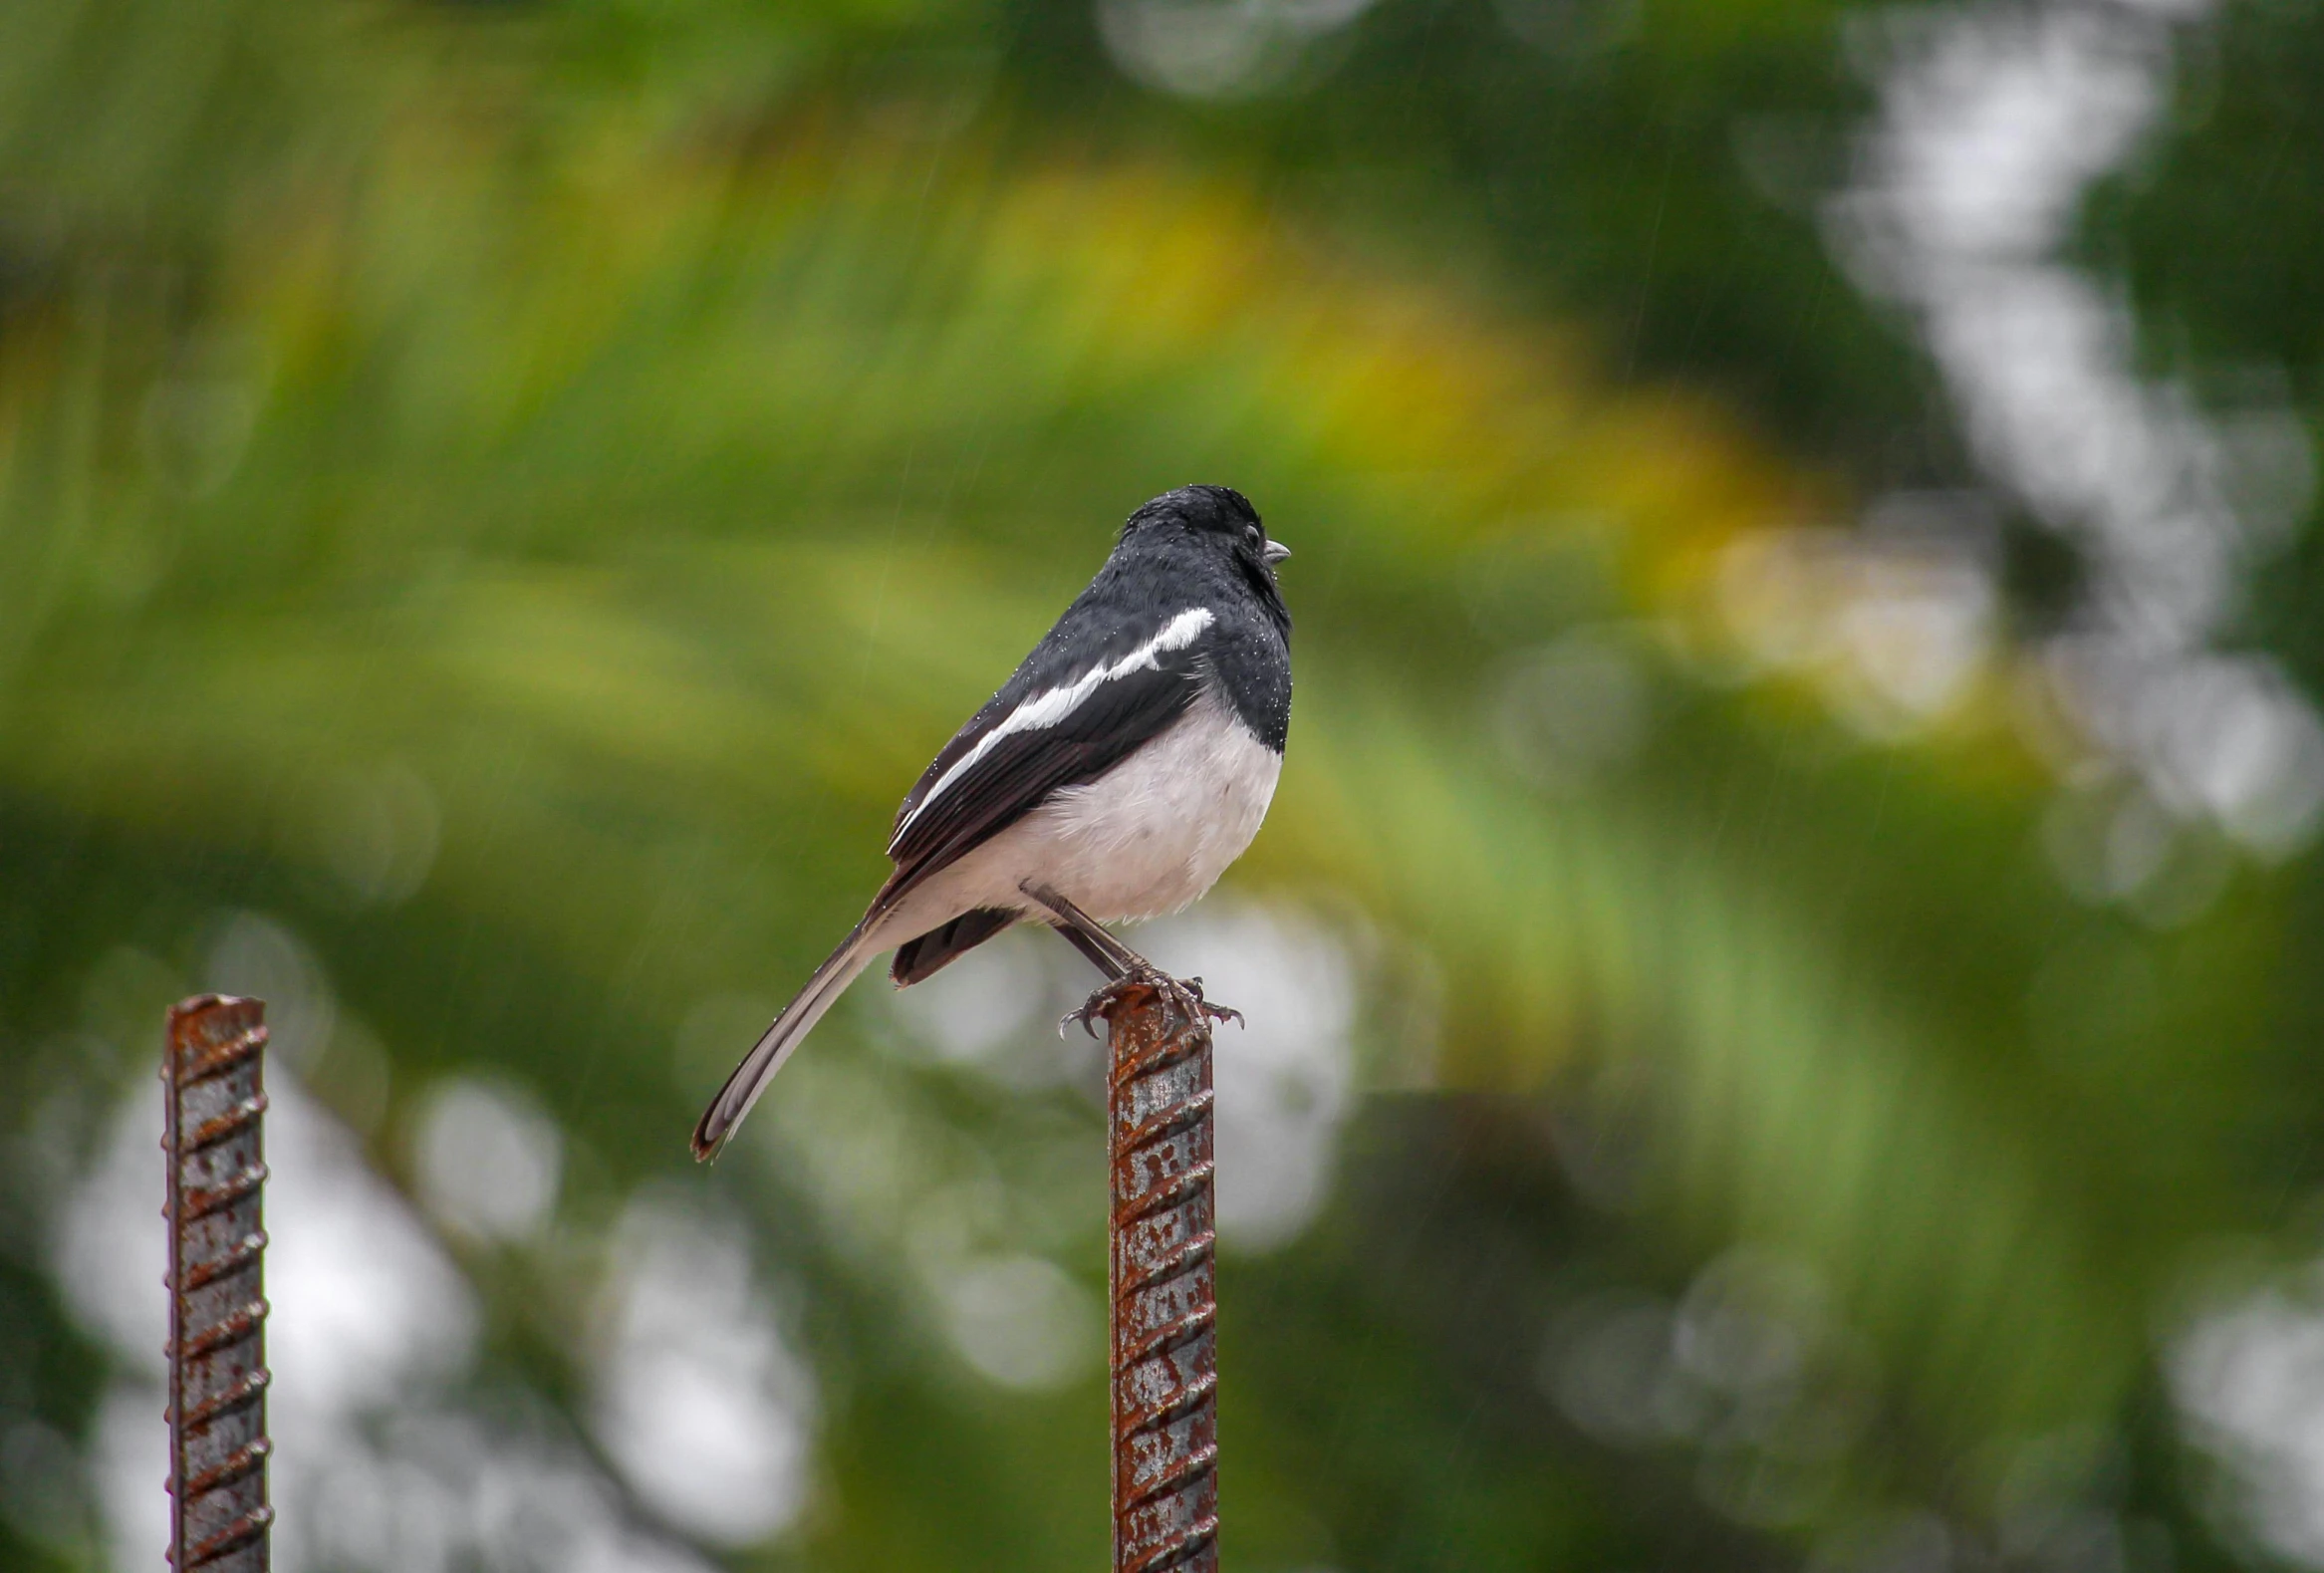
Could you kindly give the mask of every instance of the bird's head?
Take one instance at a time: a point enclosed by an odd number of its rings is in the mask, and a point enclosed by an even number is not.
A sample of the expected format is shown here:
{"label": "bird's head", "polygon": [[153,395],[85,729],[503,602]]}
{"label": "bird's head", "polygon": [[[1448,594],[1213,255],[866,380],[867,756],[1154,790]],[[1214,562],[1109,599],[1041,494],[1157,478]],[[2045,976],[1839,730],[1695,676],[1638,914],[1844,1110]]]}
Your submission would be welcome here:
{"label": "bird's head", "polygon": [[1256,509],[1244,495],[1230,487],[1208,484],[1192,484],[1171,490],[1146,503],[1131,515],[1124,528],[1125,537],[1143,528],[1156,527],[1182,531],[1226,551],[1258,584],[1273,589],[1274,566],[1291,555],[1289,548],[1268,538]]}

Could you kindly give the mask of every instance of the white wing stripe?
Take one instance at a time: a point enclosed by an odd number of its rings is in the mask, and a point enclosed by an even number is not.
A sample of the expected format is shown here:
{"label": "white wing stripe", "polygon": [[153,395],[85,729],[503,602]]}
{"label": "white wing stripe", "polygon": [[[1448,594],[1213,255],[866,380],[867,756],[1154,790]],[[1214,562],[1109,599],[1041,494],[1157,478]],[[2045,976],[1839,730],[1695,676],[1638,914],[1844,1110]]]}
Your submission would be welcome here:
{"label": "white wing stripe", "polygon": [[1203,606],[1179,613],[1151,640],[1113,663],[1096,667],[1070,684],[1031,696],[978,740],[974,747],[943,774],[899,826],[889,848],[891,854],[918,817],[1003,738],[1016,733],[1053,726],[1065,719],[1104,684],[1143,669],[1160,669],[1160,655],[1189,647],[1215,621],[1213,613]]}

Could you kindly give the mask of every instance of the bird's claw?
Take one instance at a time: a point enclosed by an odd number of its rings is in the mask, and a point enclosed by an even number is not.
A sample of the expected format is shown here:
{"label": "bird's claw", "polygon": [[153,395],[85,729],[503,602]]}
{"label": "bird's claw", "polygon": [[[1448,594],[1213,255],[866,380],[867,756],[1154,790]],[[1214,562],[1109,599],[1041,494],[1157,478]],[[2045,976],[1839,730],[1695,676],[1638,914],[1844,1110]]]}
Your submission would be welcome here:
{"label": "bird's claw", "polygon": [[1060,1018],[1058,1029],[1061,1039],[1070,1025],[1079,1024],[1092,1039],[1098,1036],[1096,1023],[1101,1020],[1110,1021],[1111,1013],[1128,993],[1139,987],[1162,987],[1171,981],[1150,968],[1144,971],[1134,970],[1102,985],[1087,998],[1081,1006]]}
{"label": "bird's claw", "polygon": [[1060,1016],[1057,1027],[1059,1038],[1064,1038],[1070,1025],[1080,1024],[1091,1038],[1097,1037],[1095,1021],[1103,1017],[1106,1011],[1113,1003],[1120,985],[1119,981],[1105,984],[1079,1007]]}
{"label": "bird's claw", "polygon": [[1201,978],[1177,979],[1150,965],[1142,965],[1100,987],[1078,1008],[1060,1018],[1058,1029],[1062,1038],[1070,1025],[1079,1023],[1091,1037],[1097,1037],[1095,1022],[1110,1019],[1112,1011],[1130,991],[1143,988],[1160,993],[1178,1023],[1233,1021],[1238,1026],[1245,1024],[1241,1011],[1211,1003],[1204,997]]}

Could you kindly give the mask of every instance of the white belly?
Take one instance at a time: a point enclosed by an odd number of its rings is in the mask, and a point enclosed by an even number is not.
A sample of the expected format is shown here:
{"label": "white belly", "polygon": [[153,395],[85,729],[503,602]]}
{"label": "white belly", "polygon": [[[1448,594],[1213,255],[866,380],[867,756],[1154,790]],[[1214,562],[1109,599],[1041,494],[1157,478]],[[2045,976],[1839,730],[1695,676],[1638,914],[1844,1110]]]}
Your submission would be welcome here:
{"label": "white belly", "polygon": [[1103,921],[1138,919],[1177,912],[1203,895],[1250,843],[1261,824],[1279,776],[1282,758],[1259,741],[1225,703],[1204,695],[1176,725],[1094,782],[1064,790],[920,888],[881,926],[899,942],[977,907],[1023,908],[1022,882],[1047,884]]}

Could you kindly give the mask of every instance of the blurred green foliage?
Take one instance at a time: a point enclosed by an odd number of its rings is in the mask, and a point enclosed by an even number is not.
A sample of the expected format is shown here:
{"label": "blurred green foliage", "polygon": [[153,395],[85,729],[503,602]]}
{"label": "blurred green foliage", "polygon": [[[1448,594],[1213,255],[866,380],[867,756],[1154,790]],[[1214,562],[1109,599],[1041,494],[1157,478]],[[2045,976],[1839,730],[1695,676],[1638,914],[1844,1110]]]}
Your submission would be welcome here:
{"label": "blurred green foliage", "polygon": [[[2318,1176],[2319,863],[2237,864],[2201,912],[2162,924],[2069,896],[2042,850],[2053,782],[2012,729],[2008,652],[1937,721],[1868,740],[1808,680],[1753,671],[1716,608],[1736,542],[1847,518],[1886,490],[1972,484],[1969,452],[1911,333],[1831,262],[1817,218],[1873,100],[1842,46],[1869,11],[1668,0],[1588,50],[1532,48],[1483,0],[1380,0],[1265,95],[1201,103],[1133,83],[1085,6],[39,0],[0,11],[0,1421],[88,1437],[110,1358],[66,1313],[49,1271],[61,1196],[231,914],[265,912],[313,947],[340,1008],[303,1074],[401,1183],[430,1082],[480,1068],[535,1090],[569,1149],[555,1248],[455,1247],[488,1306],[483,1374],[586,1411],[587,1303],[611,1220],[646,1181],[704,1191],[751,1222],[825,1397],[807,1517],[741,1566],[1094,1567],[1104,1534],[1101,1382],[1028,1397],[979,1384],[934,1335],[902,1217],[973,1180],[996,1193],[994,1236],[1101,1278],[1097,1119],[1070,1088],[1017,1093],[896,1050],[876,1006],[840,1015],[775,1090],[736,1163],[693,1173],[683,1136],[738,1040],[683,1031],[705,999],[781,995],[855,915],[900,790],[1096,565],[1129,507],[1190,478],[1241,486],[1293,547],[1299,711],[1277,811],[1229,893],[1313,915],[1361,950],[1361,1103],[1323,1219],[1287,1250],[1229,1256],[1222,1277],[1227,1560],[1256,1570],[1791,1565],[1868,1515],[1923,1503],[1980,1526],[2024,1446],[2065,1434],[2111,1438],[2116,1512],[2168,1528],[2183,1568],[2265,1558],[2198,1512],[2200,1473],[2161,1395],[2159,1344],[2209,1241],[2298,1256]],[[2312,428],[2323,389],[2314,159],[2324,16],[2253,4],[2187,31],[2185,98],[2135,174],[2099,191],[2075,247],[2126,278],[2148,355],[2197,386],[2265,358]],[[1575,1423],[1538,1372],[1559,1317],[1599,1291],[1675,1294],[1740,1241],[1827,1286],[1850,1440],[1777,1509],[1717,1473],[1779,1456],[1676,1439],[1622,1445]],[[1544,784],[1496,718],[1513,671],[1579,629],[1640,675],[1643,737],[1586,781]],[[2239,636],[2324,692],[2324,546],[2301,534],[2267,573]],[[36,1534],[0,1524],[0,1567],[97,1566],[96,1532]],[[2044,566],[2006,624],[2035,625],[2074,569],[2015,517],[2003,535]]]}

